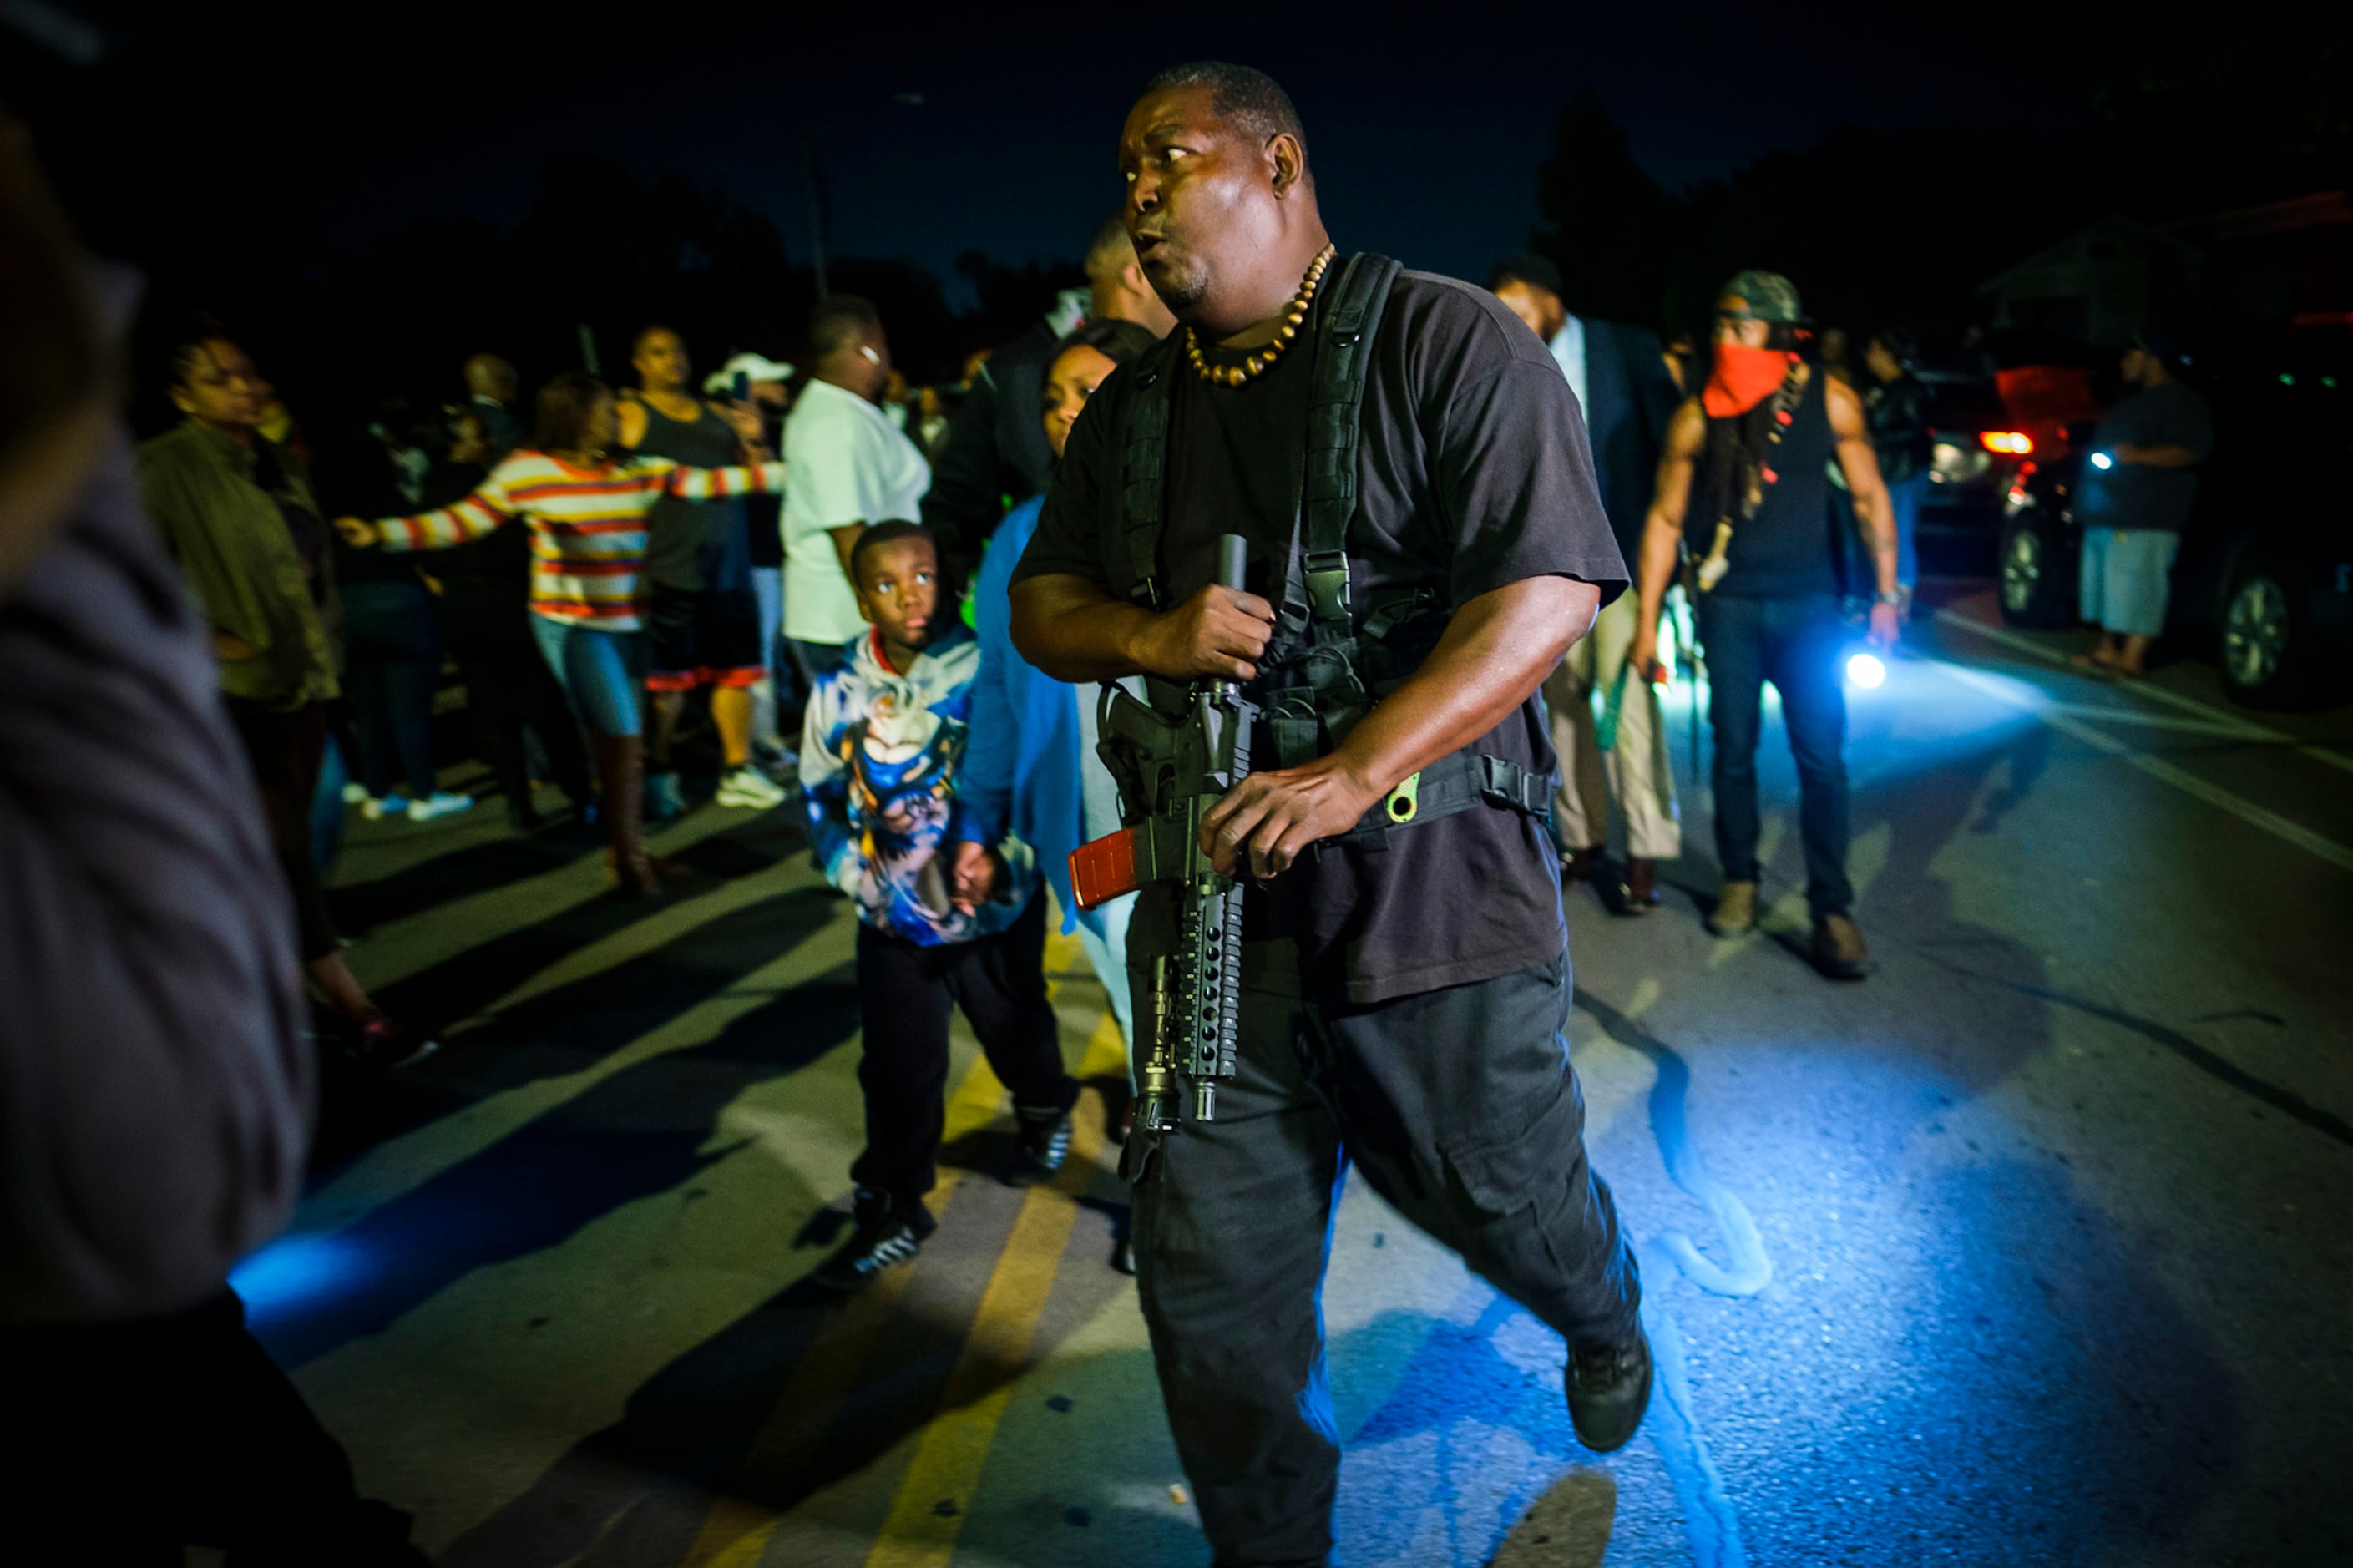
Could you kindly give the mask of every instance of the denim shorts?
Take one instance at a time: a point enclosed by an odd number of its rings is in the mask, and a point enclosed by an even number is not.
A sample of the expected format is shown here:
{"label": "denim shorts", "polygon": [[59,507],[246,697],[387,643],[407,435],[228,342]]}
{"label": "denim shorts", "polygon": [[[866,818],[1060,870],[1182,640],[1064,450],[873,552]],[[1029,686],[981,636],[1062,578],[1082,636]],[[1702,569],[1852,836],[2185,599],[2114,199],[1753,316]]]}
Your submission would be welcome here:
{"label": "denim shorts", "polygon": [[531,621],[537,644],[586,730],[599,736],[637,736],[641,727],[641,693],[646,673],[645,637],[639,630],[611,631],[566,623],[533,614]]}
{"label": "denim shorts", "polygon": [[2169,595],[2169,571],[2179,546],[2179,534],[2171,531],[2091,527],[2084,532],[2080,570],[2081,617],[2114,634],[2156,637],[2163,632]]}

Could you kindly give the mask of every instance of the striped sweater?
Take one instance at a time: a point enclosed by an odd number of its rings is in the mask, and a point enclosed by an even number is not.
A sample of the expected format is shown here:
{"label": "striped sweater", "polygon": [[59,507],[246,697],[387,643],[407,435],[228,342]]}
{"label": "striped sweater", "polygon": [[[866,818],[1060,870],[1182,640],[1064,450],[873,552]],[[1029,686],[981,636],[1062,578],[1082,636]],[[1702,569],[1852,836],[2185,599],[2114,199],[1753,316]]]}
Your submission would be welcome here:
{"label": "striped sweater", "polygon": [[626,463],[582,468],[547,453],[523,449],[502,460],[471,496],[447,508],[375,523],[384,549],[396,552],[443,549],[480,538],[518,517],[531,527],[533,559],[530,609],[552,620],[617,632],[638,629],[638,588],[647,538],[646,515],[665,494],[693,500],[782,489],[786,465],[776,462],[709,469],[684,468],[668,459],[637,457]]}

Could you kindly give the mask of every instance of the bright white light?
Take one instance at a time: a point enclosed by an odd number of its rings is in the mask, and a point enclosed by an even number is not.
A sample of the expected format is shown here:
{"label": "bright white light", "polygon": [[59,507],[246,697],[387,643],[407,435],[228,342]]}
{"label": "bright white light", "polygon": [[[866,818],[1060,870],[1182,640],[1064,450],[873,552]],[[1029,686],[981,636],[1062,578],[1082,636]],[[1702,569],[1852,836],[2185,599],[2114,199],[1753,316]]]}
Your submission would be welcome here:
{"label": "bright white light", "polygon": [[1885,666],[1878,657],[1869,652],[1857,652],[1851,657],[1846,665],[1847,679],[1860,689],[1874,689],[1883,685],[1886,677]]}
{"label": "bright white light", "polygon": [[2090,460],[2094,467],[2102,470],[2108,470],[2113,466],[2113,458],[2105,452],[2095,451],[2090,454]]}

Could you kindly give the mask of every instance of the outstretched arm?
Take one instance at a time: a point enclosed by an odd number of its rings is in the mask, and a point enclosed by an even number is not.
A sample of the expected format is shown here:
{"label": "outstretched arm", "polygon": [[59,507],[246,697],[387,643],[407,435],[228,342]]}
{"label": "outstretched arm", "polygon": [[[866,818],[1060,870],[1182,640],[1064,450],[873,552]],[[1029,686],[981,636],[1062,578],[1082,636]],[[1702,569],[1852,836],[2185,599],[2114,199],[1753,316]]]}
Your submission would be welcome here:
{"label": "outstretched arm", "polygon": [[348,543],[357,550],[379,546],[389,552],[401,552],[445,549],[483,537],[517,515],[496,469],[471,495],[451,505],[411,517],[371,521],[349,517],[336,519],[335,527]]}
{"label": "outstretched arm", "polygon": [[785,483],[786,465],[780,461],[764,462],[712,468],[670,467],[661,472],[661,484],[665,492],[686,500],[700,500],[759,493],[780,494]]}

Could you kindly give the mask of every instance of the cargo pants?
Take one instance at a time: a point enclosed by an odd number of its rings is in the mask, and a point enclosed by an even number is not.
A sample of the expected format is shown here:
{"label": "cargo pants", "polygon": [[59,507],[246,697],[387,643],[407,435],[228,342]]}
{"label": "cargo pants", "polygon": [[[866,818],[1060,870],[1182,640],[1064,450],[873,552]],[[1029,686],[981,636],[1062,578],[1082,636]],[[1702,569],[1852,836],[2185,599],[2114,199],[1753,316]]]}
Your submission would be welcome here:
{"label": "cargo pants", "polygon": [[1631,1339],[1641,1294],[1637,1268],[1607,1186],[1589,1171],[1583,1143],[1583,1104],[1565,1038],[1570,991],[1566,957],[1494,979],[1367,1005],[1317,1003],[1259,989],[1243,992],[1236,1080],[1219,1089],[1217,1121],[1130,1142],[1139,1287],[1169,1421],[1219,1568],[1306,1568],[1327,1562],[1340,1452],[1326,1377],[1320,1291],[1340,1181],[1352,1162],[1388,1202],[1573,1344]]}

